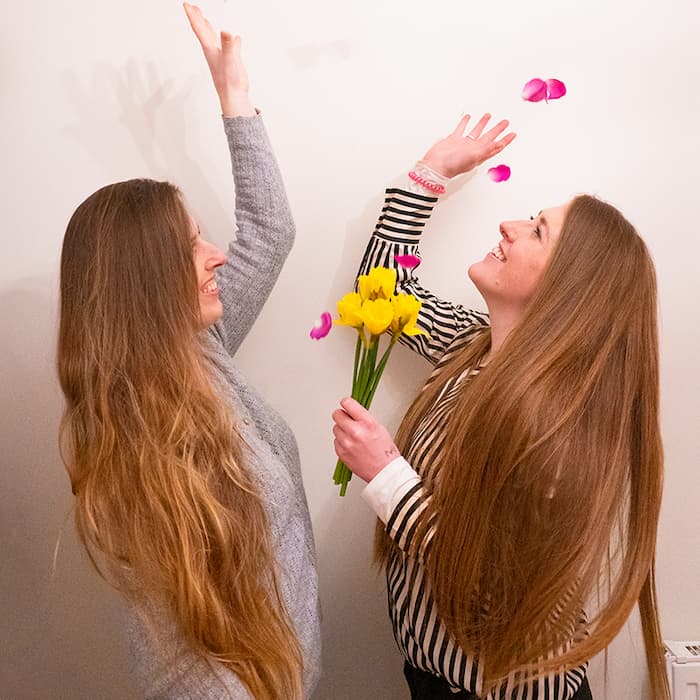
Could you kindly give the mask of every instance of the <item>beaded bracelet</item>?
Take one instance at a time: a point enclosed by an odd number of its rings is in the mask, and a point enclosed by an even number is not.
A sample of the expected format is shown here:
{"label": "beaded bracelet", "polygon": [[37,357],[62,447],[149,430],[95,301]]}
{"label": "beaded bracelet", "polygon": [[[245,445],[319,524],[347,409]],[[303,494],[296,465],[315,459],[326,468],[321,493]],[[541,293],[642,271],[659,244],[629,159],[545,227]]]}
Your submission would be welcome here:
{"label": "beaded bracelet", "polygon": [[411,179],[421,186],[429,190],[438,194],[441,194],[445,192],[445,186],[439,183],[434,183],[425,179],[414,171],[410,171],[408,175]]}

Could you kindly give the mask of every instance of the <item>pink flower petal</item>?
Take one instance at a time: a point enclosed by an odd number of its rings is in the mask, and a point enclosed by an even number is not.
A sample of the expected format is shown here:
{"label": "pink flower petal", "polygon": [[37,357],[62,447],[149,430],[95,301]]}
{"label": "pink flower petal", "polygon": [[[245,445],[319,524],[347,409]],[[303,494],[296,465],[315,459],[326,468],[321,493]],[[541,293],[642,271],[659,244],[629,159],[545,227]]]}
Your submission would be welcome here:
{"label": "pink flower petal", "polygon": [[327,336],[332,328],[332,315],[328,312],[323,312],[319,320],[314,325],[310,331],[309,335],[311,339],[319,340]]}
{"label": "pink flower petal", "polygon": [[551,78],[545,81],[546,85],[547,93],[547,99],[558,99],[562,97],[566,94],[566,87],[564,83],[560,80]]}
{"label": "pink flower petal", "polygon": [[495,182],[500,182],[505,181],[509,179],[511,174],[511,170],[509,166],[505,165],[498,165],[498,166],[488,169],[488,174],[491,180]]}
{"label": "pink flower petal", "polygon": [[542,80],[538,78],[534,78],[527,82],[523,88],[522,93],[522,98],[527,101],[534,102],[539,102],[547,97],[547,84]]}
{"label": "pink flower petal", "polygon": [[412,255],[395,255],[394,259],[398,265],[406,269],[412,269],[417,267],[421,262],[420,258],[416,256]]}

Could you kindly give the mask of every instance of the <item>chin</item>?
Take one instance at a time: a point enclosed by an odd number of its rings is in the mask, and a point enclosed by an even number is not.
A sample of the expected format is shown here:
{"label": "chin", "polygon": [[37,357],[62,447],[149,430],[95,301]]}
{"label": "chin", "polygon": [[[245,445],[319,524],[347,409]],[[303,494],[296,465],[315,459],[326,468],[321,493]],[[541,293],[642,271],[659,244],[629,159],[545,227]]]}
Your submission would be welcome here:
{"label": "chin", "polygon": [[223,308],[219,303],[217,308],[200,309],[201,322],[202,328],[207,328],[217,323],[222,318],[223,312]]}
{"label": "chin", "polygon": [[480,261],[475,263],[474,263],[468,268],[467,273],[468,277],[481,293],[482,282],[483,280],[481,273],[482,262]]}

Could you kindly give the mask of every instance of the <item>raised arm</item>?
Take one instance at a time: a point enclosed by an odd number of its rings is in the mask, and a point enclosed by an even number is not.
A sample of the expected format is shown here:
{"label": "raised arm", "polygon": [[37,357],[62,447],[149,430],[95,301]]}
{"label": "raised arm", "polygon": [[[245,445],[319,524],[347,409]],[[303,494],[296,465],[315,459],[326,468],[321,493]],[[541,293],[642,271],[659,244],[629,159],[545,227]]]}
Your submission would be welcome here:
{"label": "raised arm", "polygon": [[241,39],[226,32],[216,32],[197,7],[185,3],[184,7],[191,25],[202,47],[219,98],[232,164],[236,196],[237,238],[229,244],[226,264],[218,269],[217,278],[224,316],[214,329],[230,354],[234,354],[256,320],[276,281],[294,241],[295,230],[281,175],[260,117],[250,100],[248,75],[240,55]]}
{"label": "raised arm", "polygon": [[[419,242],[424,227],[446,181],[473,168],[503,150],[515,137],[514,132],[502,136],[509,123],[504,120],[485,131],[491,115],[485,114],[465,136],[470,117],[465,115],[451,134],[437,142],[404,180],[401,186],[387,189],[385,204],[361,264],[359,274],[366,274],[373,266],[397,268],[397,291],[414,294],[423,303],[417,324],[431,337],[418,336],[401,340],[433,363],[437,363],[447,350],[454,351],[469,340],[469,327],[487,324],[486,316],[443,300],[420,286],[414,267],[400,265],[401,256],[419,256]],[[389,534],[397,545],[412,556],[421,559],[427,554],[434,531],[432,522],[423,523],[431,495],[424,483],[418,466],[414,469],[399,453],[390,434],[369,412],[352,398],[341,400],[341,408],[333,412],[335,447],[337,455],[353,472],[369,484],[363,495],[386,526]]]}
{"label": "raised arm", "polygon": [[466,114],[450,135],[434,144],[420,161],[394,185],[386,189],[384,204],[360,265],[358,276],[368,273],[371,268],[381,266],[397,269],[397,291],[414,295],[422,304],[417,324],[427,335],[403,336],[399,340],[435,365],[458,334],[475,325],[483,326],[488,323],[486,315],[443,299],[422,286],[417,275],[417,266],[402,265],[400,261],[410,258],[420,259],[420,239],[434,207],[450,178],[469,171],[484,161],[502,151],[515,137],[514,132],[499,138],[508,126],[508,121],[501,121],[488,131],[483,131],[491,117],[487,114],[480,119],[467,135],[463,135],[471,118]]}

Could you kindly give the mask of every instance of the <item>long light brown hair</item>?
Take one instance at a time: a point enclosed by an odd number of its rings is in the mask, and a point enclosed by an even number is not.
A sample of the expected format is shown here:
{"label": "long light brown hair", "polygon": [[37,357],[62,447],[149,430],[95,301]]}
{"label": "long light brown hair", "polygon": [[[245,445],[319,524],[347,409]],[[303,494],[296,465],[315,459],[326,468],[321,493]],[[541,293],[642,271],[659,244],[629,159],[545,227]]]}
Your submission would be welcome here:
{"label": "long light brown hair", "polygon": [[[426,485],[432,496],[423,522],[424,536],[429,522],[435,522],[425,568],[440,617],[461,647],[480,656],[486,690],[514,670],[522,679],[581,664],[608,646],[639,602],[653,698],[669,698],[655,595],[654,554],[662,490],[663,459],[659,425],[659,382],[655,269],[644,242],[617,209],[590,196],[579,196],[571,203],[554,255],[522,320],[478,375],[465,386],[444,429],[449,437],[439,468],[439,477]],[[400,426],[396,443],[409,460],[412,435],[448,380],[477,363],[490,347],[490,332],[484,331],[456,355],[414,401]],[[385,561],[391,546],[383,527],[378,527],[376,556]]]}
{"label": "long light brown hair", "polygon": [[301,698],[301,650],[279,593],[266,516],[257,485],[246,463],[246,450],[230,410],[221,398],[201,327],[189,218],[179,192],[172,184],[147,180],[132,180],[103,187],[83,202],[70,219],[64,239],[61,261],[61,305],[58,347],[58,373],[67,404],[61,430],[62,450],[74,493],[76,528],[96,569],[129,597],[165,603],[184,637],[201,657],[233,670],[256,699]]}

